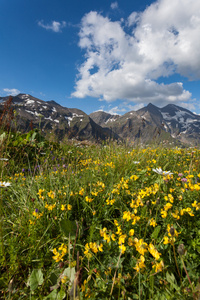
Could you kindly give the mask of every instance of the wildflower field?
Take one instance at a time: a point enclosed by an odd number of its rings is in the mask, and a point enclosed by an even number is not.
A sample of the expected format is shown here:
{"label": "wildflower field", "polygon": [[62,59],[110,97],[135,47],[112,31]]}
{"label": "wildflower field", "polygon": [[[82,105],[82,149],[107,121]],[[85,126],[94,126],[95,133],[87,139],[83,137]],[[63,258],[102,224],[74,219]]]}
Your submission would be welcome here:
{"label": "wildflower field", "polygon": [[0,299],[129,299],[200,299],[200,151],[196,148],[169,148],[161,147],[133,148],[113,143],[86,146],[66,143],[62,145],[37,140],[35,133],[18,137],[6,134],[1,138],[0,181],[0,269]]}

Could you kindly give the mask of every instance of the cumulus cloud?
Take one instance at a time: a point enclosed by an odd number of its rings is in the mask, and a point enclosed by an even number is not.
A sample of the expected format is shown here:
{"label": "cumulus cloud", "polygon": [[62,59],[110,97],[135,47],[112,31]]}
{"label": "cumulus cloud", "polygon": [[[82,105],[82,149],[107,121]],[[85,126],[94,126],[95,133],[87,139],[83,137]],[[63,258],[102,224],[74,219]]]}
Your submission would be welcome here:
{"label": "cumulus cloud", "polygon": [[200,79],[200,61],[199,57],[200,39],[198,38],[200,30],[200,2],[191,0],[175,0],[169,5],[169,0],[159,0],[146,8],[146,10],[140,13],[132,12],[125,22],[117,21],[113,21],[94,11],[89,12],[82,18],[81,27],[79,34],[79,47],[85,51],[84,62],[80,65],[76,82],[75,90],[72,94],[73,97],[83,98],[87,96],[95,97],[110,102],[119,99],[143,105],[150,102],[159,106],[174,102],[183,103],[191,99],[192,95],[189,91],[185,90],[181,82],[173,82],[169,84],[162,82],[162,77],[169,77],[174,74],[179,74],[191,80],[196,79]]}
{"label": "cumulus cloud", "polygon": [[110,7],[112,8],[110,9],[114,9],[113,10],[118,8],[118,2],[112,2]]}
{"label": "cumulus cloud", "polygon": [[21,92],[17,89],[12,89],[4,88],[3,91],[7,94],[13,96],[15,96],[19,94]]}
{"label": "cumulus cloud", "polygon": [[186,103],[182,102],[184,103],[179,103],[180,106],[191,111],[194,111],[196,109],[197,105],[196,103]]}
{"label": "cumulus cloud", "polygon": [[41,27],[46,29],[47,30],[52,30],[54,32],[59,32],[63,31],[61,29],[65,27],[66,27],[66,22],[64,21],[61,22],[53,21],[49,24],[47,24],[45,25],[43,21],[43,20],[39,21],[38,20],[38,25]]}
{"label": "cumulus cloud", "polygon": [[112,115],[118,115],[121,111],[118,106],[116,106],[107,111],[106,112]]}

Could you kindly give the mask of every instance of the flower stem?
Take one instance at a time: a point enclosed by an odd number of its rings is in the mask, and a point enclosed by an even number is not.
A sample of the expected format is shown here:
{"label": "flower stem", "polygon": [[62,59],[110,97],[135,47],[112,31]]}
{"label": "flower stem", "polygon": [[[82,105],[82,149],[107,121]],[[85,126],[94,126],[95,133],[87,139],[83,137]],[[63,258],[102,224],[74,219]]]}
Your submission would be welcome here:
{"label": "flower stem", "polygon": [[172,242],[173,250],[175,261],[176,267],[180,278],[181,284],[182,286],[182,280],[180,272],[178,266],[176,256],[174,242]]}
{"label": "flower stem", "polygon": [[193,294],[193,298],[196,299],[194,293],[193,287],[188,273],[183,259],[182,256],[180,256],[182,264],[183,264],[183,267],[186,273],[188,280],[190,284],[191,289]]}

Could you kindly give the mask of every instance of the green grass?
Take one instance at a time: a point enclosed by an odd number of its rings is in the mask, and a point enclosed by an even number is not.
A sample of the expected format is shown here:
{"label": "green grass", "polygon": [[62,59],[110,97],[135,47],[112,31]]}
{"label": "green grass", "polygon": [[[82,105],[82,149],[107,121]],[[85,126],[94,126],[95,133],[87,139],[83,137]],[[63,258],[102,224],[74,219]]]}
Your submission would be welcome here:
{"label": "green grass", "polygon": [[[84,146],[67,143],[63,145],[48,143],[36,133],[32,132],[27,135],[14,134],[6,136],[1,144],[1,157],[9,160],[0,160],[1,182],[11,182],[10,186],[0,188],[0,240],[1,246],[0,299],[76,299],[102,299],[197,299],[200,295],[199,281],[200,257],[200,151],[196,149],[165,148],[161,146],[148,148],[130,148],[112,143]],[[157,174],[153,169],[161,167],[165,171],[171,171],[174,175],[166,176]]]}

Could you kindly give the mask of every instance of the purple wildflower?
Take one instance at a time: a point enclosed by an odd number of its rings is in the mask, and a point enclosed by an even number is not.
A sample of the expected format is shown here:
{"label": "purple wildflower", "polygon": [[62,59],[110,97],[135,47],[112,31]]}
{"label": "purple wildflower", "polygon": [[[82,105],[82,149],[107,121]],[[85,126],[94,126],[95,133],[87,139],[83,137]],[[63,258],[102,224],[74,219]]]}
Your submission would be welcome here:
{"label": "purple wildflower", "polygon": [[182,178],[181,181],[183,182],[187,182],[187,178]]}

